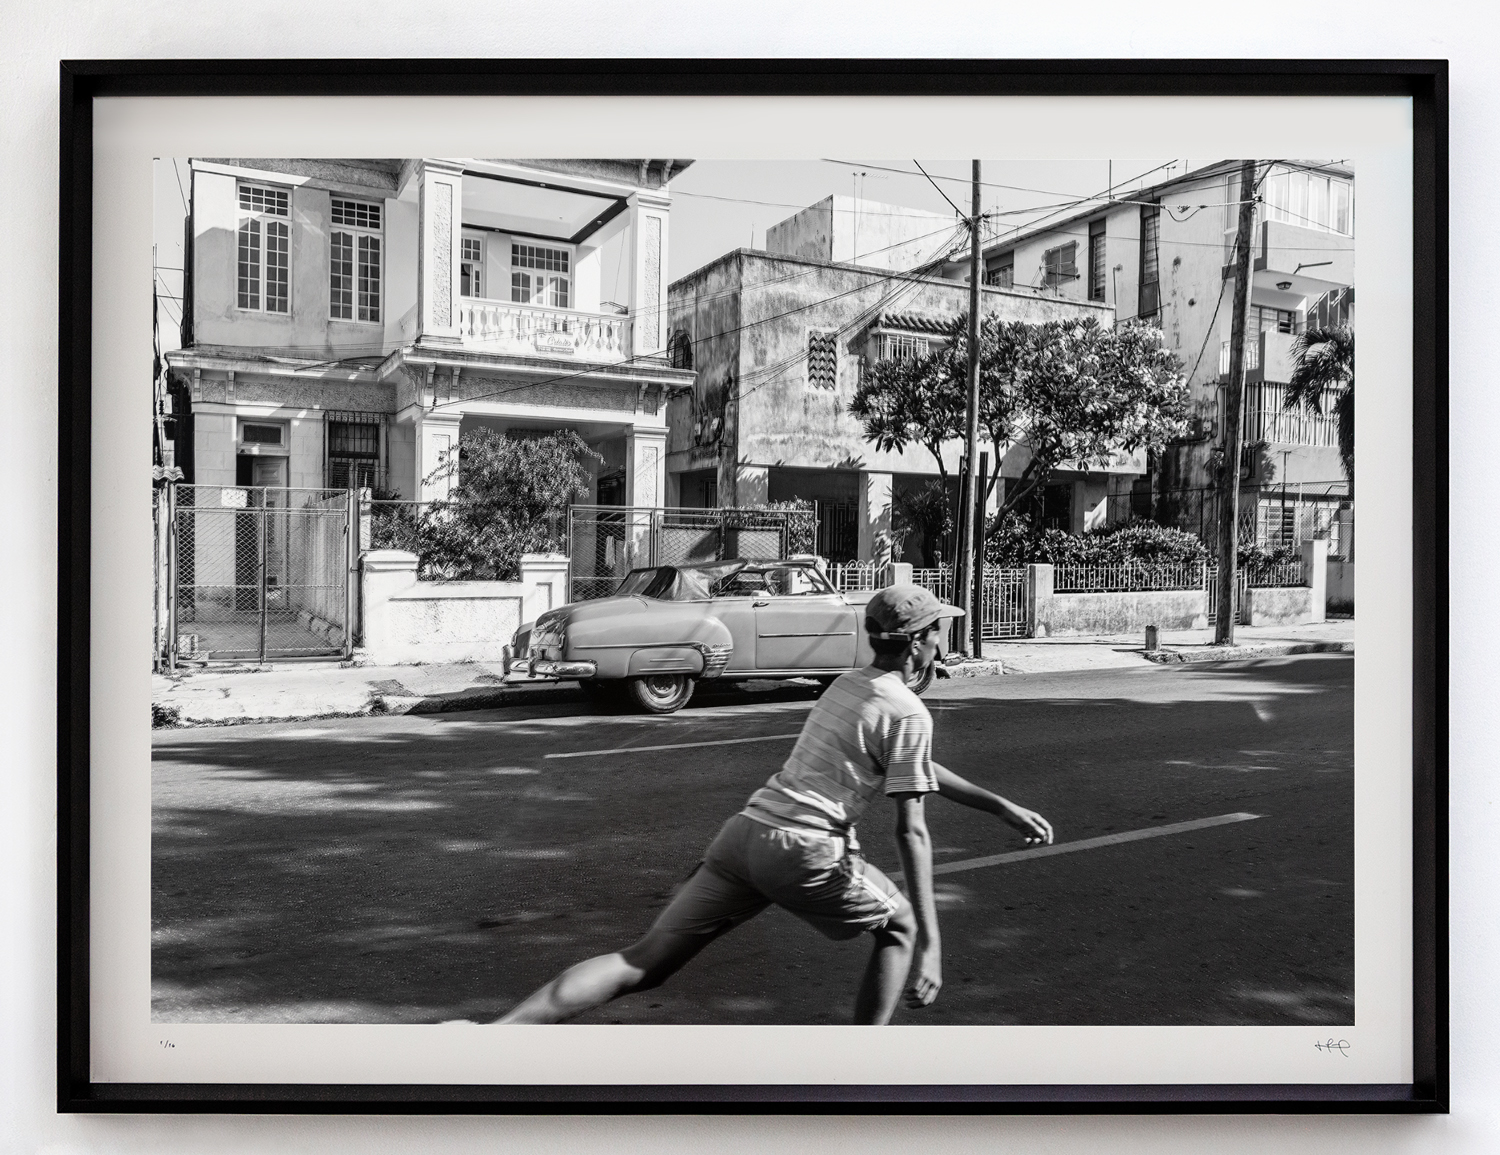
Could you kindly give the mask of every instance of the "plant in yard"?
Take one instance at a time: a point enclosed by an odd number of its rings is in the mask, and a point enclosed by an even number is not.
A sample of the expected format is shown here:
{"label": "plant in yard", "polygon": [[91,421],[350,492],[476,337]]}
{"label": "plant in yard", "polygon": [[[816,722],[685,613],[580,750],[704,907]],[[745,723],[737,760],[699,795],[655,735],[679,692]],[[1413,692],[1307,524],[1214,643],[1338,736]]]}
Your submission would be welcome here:
{"label": "plant in yard", "polygon": [[426,484],[454,483],[447,499],[431,502],[420,515],[418,533],[422,577],[456,580],[514,580],[519,576],[520,558],[525,553],[561,550],[568,504],[588,494],[588,476],[582,463],[587,457],[603,460],[574,431],[557,431],[540,437],[512,438],[485,428],[462,435],[456,459],[439,467],[426,480]]}
{"label": "plant in yard", "polygon": [[[1186,431],[1187,387],[1178,358],[1164,347],[1161,330],[1139,323],[1107,328],[1094,320],[1043,323],[1007,322],[989,316],[980,324],[980,423],[983,436],[1002,454],[1014,447],[1026,455],[1020,476],[1006,483],[1000,515],[1023,510],[1059,468],[1087,470],[1105,466],[1122,454],[1159,449]],[[885,452],[900,452],[913,443],[929,450],[942,480],[948,478],[941,447],[961,436],[967,381],[967,318],[959,315],[948,325],[946,346],[927,356],[879,363],[861,381],[849,409],[864,425],[866,436]]]}
{"label": "plant in yard", "polygon": [[1352,491],[1354,479],[1354,333],[1346,326],[1312,328],[1295,339],[1295,364],[1285,397],[1286,408],[1302,407],[1320,414],[1331,411],[1336,420],[1340,458]]}
{"label": "plant in yard", "polygon": [[953,531],[954,521],[950,489],[944,478],[930,479],[913,490],[901,490],[896,493],[893,504],[893,540],[903,543],[914,534],[919,543],[924,566],[935,566],[942,540]]}

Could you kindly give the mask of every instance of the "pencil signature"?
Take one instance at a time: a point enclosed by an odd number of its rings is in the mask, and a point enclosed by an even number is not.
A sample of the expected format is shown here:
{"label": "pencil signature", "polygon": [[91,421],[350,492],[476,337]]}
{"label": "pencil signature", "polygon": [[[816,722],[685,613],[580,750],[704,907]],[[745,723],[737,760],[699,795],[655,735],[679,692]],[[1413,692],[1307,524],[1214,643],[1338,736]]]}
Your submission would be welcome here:
{"label": "pencil signature", "polygon": [[1351,1045],[1347,1040],[1330,1040],[1315,1042],[1315,1048],[1320,1051],[1335,1052],[1341,1053],[1345,1058],[1349,1057],[1348,1052]]}

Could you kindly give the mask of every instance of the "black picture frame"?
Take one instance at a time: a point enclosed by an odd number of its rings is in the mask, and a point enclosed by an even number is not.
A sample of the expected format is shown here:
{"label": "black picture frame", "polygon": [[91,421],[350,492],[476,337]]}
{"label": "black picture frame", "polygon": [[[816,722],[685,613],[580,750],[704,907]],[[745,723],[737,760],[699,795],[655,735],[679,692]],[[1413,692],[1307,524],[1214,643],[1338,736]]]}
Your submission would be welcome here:
{"label": "black picture frame", "polygon": [[[777,1112],[864,1111],[928,1113],[1351,1112],[1428,1113],[1448,1110],[1447,884],[1448,350],[1448,78],[1445,60],[249,60],[64,61],[60,67],[59,406],[57,872],[57,1106],[60,1111],[312,1113],[605,1112]],[[90,750],[101,736],[90,730],[90,501],[94,100],[120,96],[641,95],[867,95],[1399,96],[1411,98],[1413,113],[1413,499],[1412,1081],[1408,1084],[933,1086],[528,1086],[139,1083],[96,1083],[90,1076]]]}

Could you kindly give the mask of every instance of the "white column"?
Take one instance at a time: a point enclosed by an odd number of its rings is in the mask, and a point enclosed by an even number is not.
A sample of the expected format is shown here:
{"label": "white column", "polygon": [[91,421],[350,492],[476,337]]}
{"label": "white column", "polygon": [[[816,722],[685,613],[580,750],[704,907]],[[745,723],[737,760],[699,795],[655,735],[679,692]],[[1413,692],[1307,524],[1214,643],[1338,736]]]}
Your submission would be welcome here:
{"label": "white column", "polygon": [[1302,543],[1302,558],[1303,584],[1311,588],[1311,622],[1322,622],[1326,620],[1328,555],[1329,543],[1327,539],[1312,539]]}
{"label": "white column", "polygon": [[667,316],[667,240],[670,199],[643,191],[630,197],[630,223],[633,277],[631,304],[632,328],[631,355],[654,353],[665,349]]}
{"label": "white column", "polygon": [[460,340],[459,294],[462,211],[462,166],[454,162],[424,158],[416,178],[419,182],[418,295],[418,339],[429,344],[458,344]]}
{"label": "white column", "polygon": [[633,427],[626,434],[626,488],[625,501],[628,506],[649,507],[662,507],[665,495],[665,451],[666,433],[665,429],[645,429]]}
{"label": "white column", "polygon": [[416,425],[417,488],[420,500],[426,501],[446,499],[450,495],[455,479],[450,476],[429,480],[434,472],[453,459],[458,450],[461,414],[451,410],[441,410],[421,416]]}
{"label": "white column", "polygon": [[890,472],[865,471],[860,474],[859,491],[858,560],[882,563],[890,560],[891,550],[892,486],[893,478]]}

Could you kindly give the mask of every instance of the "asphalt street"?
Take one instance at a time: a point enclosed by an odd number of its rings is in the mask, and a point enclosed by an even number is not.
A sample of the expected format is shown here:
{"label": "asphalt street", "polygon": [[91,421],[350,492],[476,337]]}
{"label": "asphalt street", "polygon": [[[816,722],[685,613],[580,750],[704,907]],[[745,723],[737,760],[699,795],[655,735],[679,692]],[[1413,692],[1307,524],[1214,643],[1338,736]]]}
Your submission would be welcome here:
{"label": "asphalt street", "polygon": [[[817,692],[795,686],[704,692],[671,717],[591,712],[581,703],[450,714],[160,731],[153,736],[153,1016],[161,1022],[424,1022],[496,1016],[565,965],[633,941],[696,863],[721,823],[781,764]],[[930,799],[946,984],[932,1008],[897,1011],[899,1024],[1348,1024],[1353,1022],[1353,656],[1319,655],[1235,663],[1097,670],[939,682],[929,694],[939,761],[1049,818],[1062,853],[1024,855],[1020,836],[991,817]],[[848,1022],[866,943],[834,943],[775,908],[716,942],[661,989],[620,1000],[581,1021],[760,1025]],[[873,806],[859,827],[867,857],[894,873],[893,810]]]}

